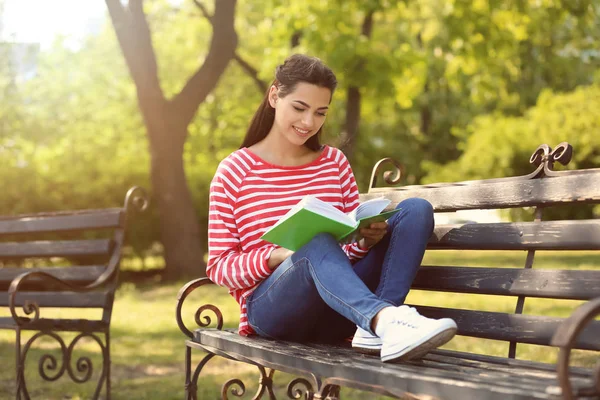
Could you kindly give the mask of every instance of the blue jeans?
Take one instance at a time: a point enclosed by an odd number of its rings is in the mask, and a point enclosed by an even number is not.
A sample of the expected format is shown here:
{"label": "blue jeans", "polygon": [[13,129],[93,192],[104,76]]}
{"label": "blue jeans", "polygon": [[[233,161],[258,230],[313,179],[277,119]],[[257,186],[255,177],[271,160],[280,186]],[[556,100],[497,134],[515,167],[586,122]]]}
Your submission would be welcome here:
{"label": "blue jeans", "polygon": [[426,246],[434,227],[432,204],[422,199],[412,198],[402,201],[398,206],[402,210],[388,220],[388,232],[381,241],[371,248],[365,257],[353,265],[334,238],[328,234],[319,234],[282,263],[268,278],[263,281],[247,299],[247,309],[249,324],[261,336],[301,342],[307,341],[334,342],[352,336],[357,325],[371,333],[371,320],[382,309],[391,305],[397,306],[403,304],[423,257]]}

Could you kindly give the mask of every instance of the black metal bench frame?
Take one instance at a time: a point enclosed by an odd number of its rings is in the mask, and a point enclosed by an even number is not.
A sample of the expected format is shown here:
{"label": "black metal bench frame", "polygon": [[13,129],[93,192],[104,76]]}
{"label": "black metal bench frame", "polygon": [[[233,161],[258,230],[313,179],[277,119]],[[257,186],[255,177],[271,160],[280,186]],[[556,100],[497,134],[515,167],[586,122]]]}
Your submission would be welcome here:
{"label": "black metal bench frame", "polygon": [[[373,168],[369,192],[361,195],[361,200],[382,196],[390,198],[393,206],[406,198],[421,197],[431,202],[436,212],[476,209],[535,207],[534,222],[449,225],[437,226],[427,249],[523,250],[527,252],[524,268],[491,268],[422,266],[413,284],[413,289],[447,292],[510,296],[516,299],[515,313],[416,306],[422,314],[433,317],[450,316],[457,321],[460,335],[510,342],[508,357],[498,357],[444,350],[433,351],[421,360],[395,364],[382,364],[378,358],[353,352],[347,345],[331,346],[274,341],[257,337],[241,337],[232,330],[223,330],[223,315],[214,304],[202,304],[193,316],[198,328],[190,331],[183,322],[182,307],[187,297],[198,288],[211,283],[207,278],[193,280],[181,288],[177,297],[176,320],[181,330],[188,338],[185,343],[186,367],[185,386],[187,399],[197,399],[198,378],[203,368],[215,355],[254,365],[259,369],[259,388],[253,399],[265,396],[274,399],[272,376],[276,370],[302,375],[288,384],[287,397],[297,399],[338,399],[341,385],[406,399],[600,399],[600,361],[594,369],[569,367],[572,349],[600,350],[600,321],[593,320],[600,314],[600,254],[595,270],[544,270],[532,268],[537,250],[600,250],[600,220],[542,221],[543,209],[554,205],[600,203],[600,169],[554,171],[554,163],[568,164],[573,154],[569,143],[561,143],[553,149],[546,145],[539,146],[529,160],[536,170],[525,176],[403,187],[376,187],[376,179],[387,165],[395,168],[382,174],[387,184],[394,185],[400,181],[401,166],[392,159],[383,159]],[[568,319],[522,314],[527,297],[537,298],[586,300]],[[515,359],[517,343],[524,343],[559,347],[557,365]],[[226,400],[230,392],[237,397],[246,391],[240,379],[231,379],[222,386],[221,397]],[[194,348],[208,353],[192,371],[191,356]],[[211,315],[217,318],[212,329]]]}
{"label": "black metal bench frame", "polygon": [[[25,376],[25,365],[28,353],[37,340],[44,337],[51,338],[59,346],[62,359],[58,361],[52,353],[43,354],[39,359],[38,368],[39,375],[46,381],[54,381],[66,374],[76,383],[87,383],[93,375],[92,361],[86,357],[79,357],[72,366],[73,351],[82,339],[89,339],[97,343],[102,353],[102,365],[93,398],[97,400],[104,386],[106,399],[110,399],[111,393],[110,366],[110,325],[114,296],[118,281],[118,273],[129,214],[134,210],[143,211],[147,206],[147,197],[143,189],[133,186],[126,194],[124,206],[120,208],[69,211],[0,217],[0,283],[0,287],[6,294],[0,298],[0,307],[8,307],[11,316],[0,317],[0,329],[15,330],[16,380],[16,399],[30,399]],[[43,318],[43,311],[45,307],[93,308],[102,309],[102,316],[99,320],[55,318]],[[60,332],[75,332],[76,336],[67,345]],[[79,266],[78,261],[91,257],[102,262],[91,265],[84,263]],[[54,266],[50,259],[58,257],[71,266]],[[24,331],[35,331],[25,343],[22,336]],[[24,266],[22,262],[35,260],[35,267]],[[90,235],[99,235],[103,238],[89,239]]]}

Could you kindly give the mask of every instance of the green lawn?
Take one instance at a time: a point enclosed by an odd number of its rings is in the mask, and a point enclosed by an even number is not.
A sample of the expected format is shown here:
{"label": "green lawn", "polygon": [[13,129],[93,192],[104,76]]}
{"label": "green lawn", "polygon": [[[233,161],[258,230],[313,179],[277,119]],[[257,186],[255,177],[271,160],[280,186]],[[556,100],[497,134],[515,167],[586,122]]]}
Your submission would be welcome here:
{"label": "green lawn", "polygon": [[[155,284],[137,286],[125,282],[118,291],[112,321],[112,399],[149,399],[162,400],[183,398],[184,337],[175,324],[174,311],[176,293],[183,283],[160,285]],[[45,383],[37,376],[38,360],[42,352],[52,351],[57,345],[50,340],[45,340],[30,351],[26,374],[32,399],[88,399],[94,391],[94,384],[74,384],[65,376],[53,383]],[[214,358],[208,364],[200,378],[199,399],[220,399],[220,386],[230,378],[240,377],[248,385],[246,399],[256,390],[255,380],[259,373],[253,368],[242,364]],[[511,312],[514,308],[515,300],[499,297],[411,292],[408,301],[415,304],[428,304]],[[428,252],[424,264],[469,265],[520,267],[524,262],[526,253],[468,252]],[[185,315],[193,315],[194,307],[207,301],[219,305],[224,314],[226,327],[235,327],[238,315],[237,306],[224,289],[213,286],[201,289],[201,293],[188,299]],[[0,330],[0,363],[4,366],[0,371],[0,400],[14,397],[14,333]],[[535,268],[561,268],[566,265],[584,269],[599,267],[598,255],[591,252],[563,253],[549,253],[537,255]],[[446,348],[506,356],[508,345],[495,341],[458,337],[448,344]],[[550,301],[527,299],[525,313],[566,316],[580,303],[572,301]],[[553,362],[557,356],[554,350],[539,346],[519,346],[518,358]],[[99,355],[97,345],[90,341],[79,346],[74,358],[89,356],[95,368],[93,377],[98,377]],[[276,373],[276,384],[279,398],[287,398],[284,389],[293,376]],[[377,399],[382,397],[344,388],[343,399]],[[579,352],[576,357],[577,364],[591,366],[598,358],[597,353]],[[83,313],[66,310],[49,310],[54,315],[86,317],[98,317],[98,311]],[[194,362],[198,362],[202,355],[196,351]],[[0,311],[4,316],[9,312],[5,309]]]}

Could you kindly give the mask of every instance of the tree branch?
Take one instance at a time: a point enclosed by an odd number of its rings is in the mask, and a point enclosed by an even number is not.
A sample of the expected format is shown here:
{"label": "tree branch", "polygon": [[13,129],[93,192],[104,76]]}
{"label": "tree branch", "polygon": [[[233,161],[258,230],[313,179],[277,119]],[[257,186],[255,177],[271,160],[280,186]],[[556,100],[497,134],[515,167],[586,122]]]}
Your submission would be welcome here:
{"label": "tree branch", "polygon": [[234,25],[235,7],[236,0],[215,0],[215,13],[211,18],[213,30],[209,52],[203,64],[187,82],[179,94],[172,99],[171,106],[179,116],[178,121],[186,126],[191,122],[199,106],[214,88],[229,62],[234,56],[237,43],[237,36]]}
{"label": "tree branch", "polygon": [[156,58],[152,44],[150,32],[143,9],[143,0],[130,0],[127,9],[122,6],[120,0],[105,0],[114,29],[129,70],[140,96],[161,101],[165,101],[158,78]]}
{"label": "tree branch", "polygon": [[370,38],[372,33],[373,25],[373,19],[374,11],[376,10],[370,9],[366,15],[362,25],[361,34],[367,38]]}
{"label": "tree branch", "polygon": [[258,77],[258,71],[248,63],[240,57],[237,51],[234,55],[234,59],[240,66],[253,80],[261,93],[265,93],[268,88],[268,83],[262,80]]}
{"label": "tree branch", "polygon": [[[258,71],[242,58],[236,50],[233,57],[234,59],[247,74],[251,77],[261,93],[265,93],[268,87],[267,82],[262,81],[258,76]],[[206,8],[203,3],[198,0],[194,0],[195,5],[199,8],[204,17],[209,21],[214,29],[213,18]]]}
{"label": "tree branch", "polygon": [[200,9],[204,17],[212,24],[212,17],[208,12],[208,11],[204,5],[198,0],[194,0],[195,5]]}

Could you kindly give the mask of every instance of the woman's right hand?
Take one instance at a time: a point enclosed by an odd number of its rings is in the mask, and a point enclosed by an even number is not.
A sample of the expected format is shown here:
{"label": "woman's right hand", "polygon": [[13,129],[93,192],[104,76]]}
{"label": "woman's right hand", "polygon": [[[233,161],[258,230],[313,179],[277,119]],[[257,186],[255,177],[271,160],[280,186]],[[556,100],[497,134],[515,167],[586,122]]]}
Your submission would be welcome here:
{"label": "woman's right hand", "polygon": [[273,250],[268,261],[268,266],[272,271],[276,269],[284,260],[291,256],[294,252],[285,248],[280,247]]}

